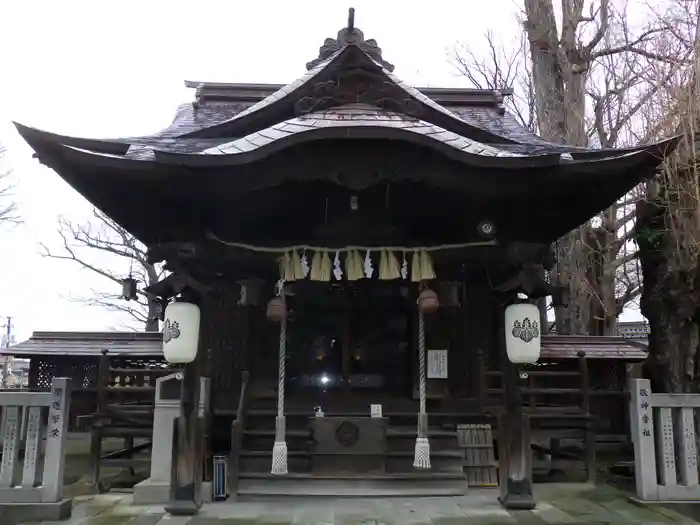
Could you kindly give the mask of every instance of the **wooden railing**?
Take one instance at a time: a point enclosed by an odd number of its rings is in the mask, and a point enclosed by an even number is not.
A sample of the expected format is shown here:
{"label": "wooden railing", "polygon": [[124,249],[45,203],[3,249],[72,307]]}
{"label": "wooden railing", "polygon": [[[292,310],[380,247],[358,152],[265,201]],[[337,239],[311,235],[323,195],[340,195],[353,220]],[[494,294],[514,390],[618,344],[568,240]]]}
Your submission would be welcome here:
{"label": "wooden railing", "polygon": [[231,448],[228,463],[228,490],[230,495],[233,499],[237,493],[240,474],[239,463],[240,453],[243,447],[243,441],[245,430],[250,391],[249,387],[250,375],[249,371],[242,371],[242,377],[241,388],[236,418],[232,423],[231,438]]}
{"label": "wooden railing", "polygon": [[[78,418],[80,428],[89,428],[91,448],[90,454],[92,484],[99,493],[109,491],[113,483],[122,477],[129,484],[136,479],[138,469],[147,468],[149,463],[148,454],[144,455],[152,446],[154,403],[150,393],[155,393],[155,385],[158,378],[173,371],[165,367],[151,368],[135,368],[113,362],[116,356],[111,356],[105,349],[99,359],[97,372],[95,412],[83,415]],[[131,481],[119,474],[117,478],[105,479],[101,474],[102,467],[117,467],[129,470]],[[123,448],[104,454],[103,447],[103,439],[118,438],[123,440]],[[136,437],[146,441],[135,445]]]}
{"label": "wooden railing", "polygon": [[630,422],[635,459],[636,490],[638,498],[645,501],[662,501],[667,500],[700,501],[700,484],[698,478],[698,468],[696,435],[694,417],[694,411],[700,408],[700,394],[676,394],[652,393],[649,379],[631,379],[630,384]]}

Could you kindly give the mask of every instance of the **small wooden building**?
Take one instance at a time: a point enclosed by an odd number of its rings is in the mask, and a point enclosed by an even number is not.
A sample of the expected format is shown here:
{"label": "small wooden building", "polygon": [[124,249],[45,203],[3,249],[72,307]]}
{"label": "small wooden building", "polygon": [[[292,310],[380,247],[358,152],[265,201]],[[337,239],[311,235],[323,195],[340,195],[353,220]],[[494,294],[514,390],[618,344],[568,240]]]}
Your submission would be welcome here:
{"label": "small wooden building", "polygon": [[[531,298],[558,294],[542,277],[553,262],[550,244],[609,205],[654,172],[675,141],[622,150],[594,150],[552,144],[524,129],[502,106],[508,91],[464,89],[414,88],[397,77],[374,39],[365,39],[351,16],[347,26],[325,42],[300,78],[287,85],[187,83],[197,89],[195,102],[181,106],[172,125],[155,135],[122,139],[90,139],[62,136],[16,124],[19,131],[40,158],[85,197],[148,245],[152,261],[165,261],[172,274],[149,291],[168,301],[184,294],[202,309],[198,369],[211,379],[211,451],[228,453],[231,443],[230,421],[236,417],[244,426],[235,469],[251,479],[269,476],[273,444],[280,441],[279,418],[285,417],[289,477],[404,475],[413,472],[417,422],[420,438],[430,438],[431,467],[422,482],[462,476],[462,461],[453,438],[456,424],[489,421],[499,412],[519,414],[523,406],[540,414],[589,421],[596,399],[571,400],[592,385],[574,386],[566,379],[547,393],[531,383],[539,376],[587,374],[584,356],[593,347],[599,360],[624,362],[625,351],[633,361],[645,355],[624,341],[548,336],[543,339],[543,359],[551,352],[567,353],[573,366],[548,363],[524,369],[508,362],[503,348],[504,308],[524,292]],[[517,415],[509,424],[509,465],[519,464],[527,433]],[[416,303],[427,288],[436,292],[441,307],[433,315],[420,315]],[[266,318],[266,303],[277,296],[287,313],[282,329]],[[528,493],[516,466],[508,474],[510,491]],[[371,405],[381,405],[381,417],[370,418]]]}
{"label": "small wooden building", "polygon": [[[34,332],[30,338],[4,351],[15,357],[29,360],[28,386],[30,390],[41,391],[49,388],[53,378],[70,377],[73,392],[69,429],[78,430],[80,417],[95,413],[98,409],[98,392],[102,389],[108,394],[104,402],[135,404],[152,406],[156,379],[171,371],[162,354],[162,335],[157,333],[111,332]],[[108,356],[108,365],[100,377],[100,361],[102,356]]]}

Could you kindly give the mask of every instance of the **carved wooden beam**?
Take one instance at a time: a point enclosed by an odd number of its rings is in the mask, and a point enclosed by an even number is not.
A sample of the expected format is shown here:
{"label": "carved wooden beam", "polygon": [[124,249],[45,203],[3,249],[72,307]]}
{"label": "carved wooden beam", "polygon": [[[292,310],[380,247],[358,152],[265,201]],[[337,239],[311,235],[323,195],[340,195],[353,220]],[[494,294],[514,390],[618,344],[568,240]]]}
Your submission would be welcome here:
{"label": "carved wooden beam", "polygon": [[558,292],[558,288],[545,280],[545,269],[540,265],[529,265],[524,267],[513,277],[496,287],[496,291],[504,293],[510,292],[517,293],[523,293],[532,298],[539,298],[556,295]]}
{"label": "carved wooden beam", "polygon": [[166,299],[179,295],[189,288],[202,295],[210,293],[212,288],[194,278],[181,268],[172,273],[157,283],[145,288],[144,292]]}

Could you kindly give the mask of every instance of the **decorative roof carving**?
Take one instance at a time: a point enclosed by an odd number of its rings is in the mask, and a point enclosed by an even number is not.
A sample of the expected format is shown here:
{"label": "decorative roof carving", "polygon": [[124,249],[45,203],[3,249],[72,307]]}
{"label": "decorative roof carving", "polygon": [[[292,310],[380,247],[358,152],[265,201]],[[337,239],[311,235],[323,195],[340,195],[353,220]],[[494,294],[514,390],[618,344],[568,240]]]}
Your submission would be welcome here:
{"label": "decorative roof carving", "polygon": [[301,115],[320,110],[325,110],[337,106],[356,103],[362,103],[391,111],[399,112],[408,116],[419,117],[423,109],[421,105],[393,84],[374,78],[368,78],[367,75],[350,74],[342,75],[335,79],[319,82],[314,86],[313,94],[298,100],[295,106],[296,114]]}
{"label": "decorative roof carving", "polygon": [[326,38],[323,45],[319,49],[319,56],[306,64],[307,70],[311,70],[320,63],[328,59],[337,52],[347,45],[354,45],[358,47],[383,67],[391,73],[394,69],[394,65],[383,59],[382,52],[375,39],[371,39],[365,40],[363,32],[354,26],[354,16],[355,12],[354,8],[349,8],[348,21],[347,27],[340,30],[337,35],[336,39],[330,38]]}

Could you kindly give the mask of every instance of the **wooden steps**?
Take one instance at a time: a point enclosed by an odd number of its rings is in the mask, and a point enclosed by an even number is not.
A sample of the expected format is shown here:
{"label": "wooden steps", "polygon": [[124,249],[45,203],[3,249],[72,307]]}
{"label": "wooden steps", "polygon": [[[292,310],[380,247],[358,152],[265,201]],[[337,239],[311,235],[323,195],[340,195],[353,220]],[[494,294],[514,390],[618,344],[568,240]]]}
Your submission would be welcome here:
{"label": "wooden steps", "polygon": [[[414,453],[417,430],[414,422],[418,416],[415,412],[394,414],[387,414],[390,423],[399,417],[398,423],[387,427],[387,451],[381,454],[385,457],[386,476],[379,479],[384,483],[394,475],[401,479],[433,479],[433,475],[444,480],[441,476],[448,475],[449,479],[466,480],[463,472],[464,452],[459,446],[456,429],[448,430],[436,424],[429,428],[429,437],[431,441],[431,469],[418,478],[410,476],[417,473],[413,466]],[[259,409],[255,404],[247,411],[247,426],[243,434],[243,445],[239,458],[239,470],[249,474],[241,475],[241,481],[251,474],[267,475],[270,471],[275,433],[275,410]],[[308,428],[309,418],[314,416],[312,411],[290,411],[286,412],[287,427],[285,436],[288,449],[288,465],[290,474],[306,476],[311,476],[311,469],[314,456],[312,431]],[[348,413],[327,412],[325,417],[353,417]],[[355,417],[367,417],[367,412],[354,414]],[[354,480],[370,478],[363,476],[355,476]],[[450,490],[456,490],[453,485]]]}
{"label": "wooden steps", "polygon": [[[246,427],[240,452],[238,494],[243,498],[326,496],[345,497],[448,496],[465,494],[468,486],[488,487],[497,485],[497,470],[491,426],[484,424],[489,418],[471,418],[469,414],[448,411],[428,412],[430,426],[428,432],[431,448],[431,469],[423,471],[413,468],[418,413],[408,406],[412,401],[407,399],[406,410],[390,410],[384,405],[384,416],[390,424],[386,430],[387,448],[381,455],[385,456],[386,473],[347,473],[342,470],[328,473],[312,472],[312,465],[315,459],[312,432],[308,427],[310,418],[314,417],[313,409],[300,406],[289,406],[285,412],[289,475],[273,477],[270,473],[275,432],[276,410],[255,399],[246,413]],[[358,411],[353,406],[338,411],[324,407],[325,418],[368,417],[368,410]]]}

